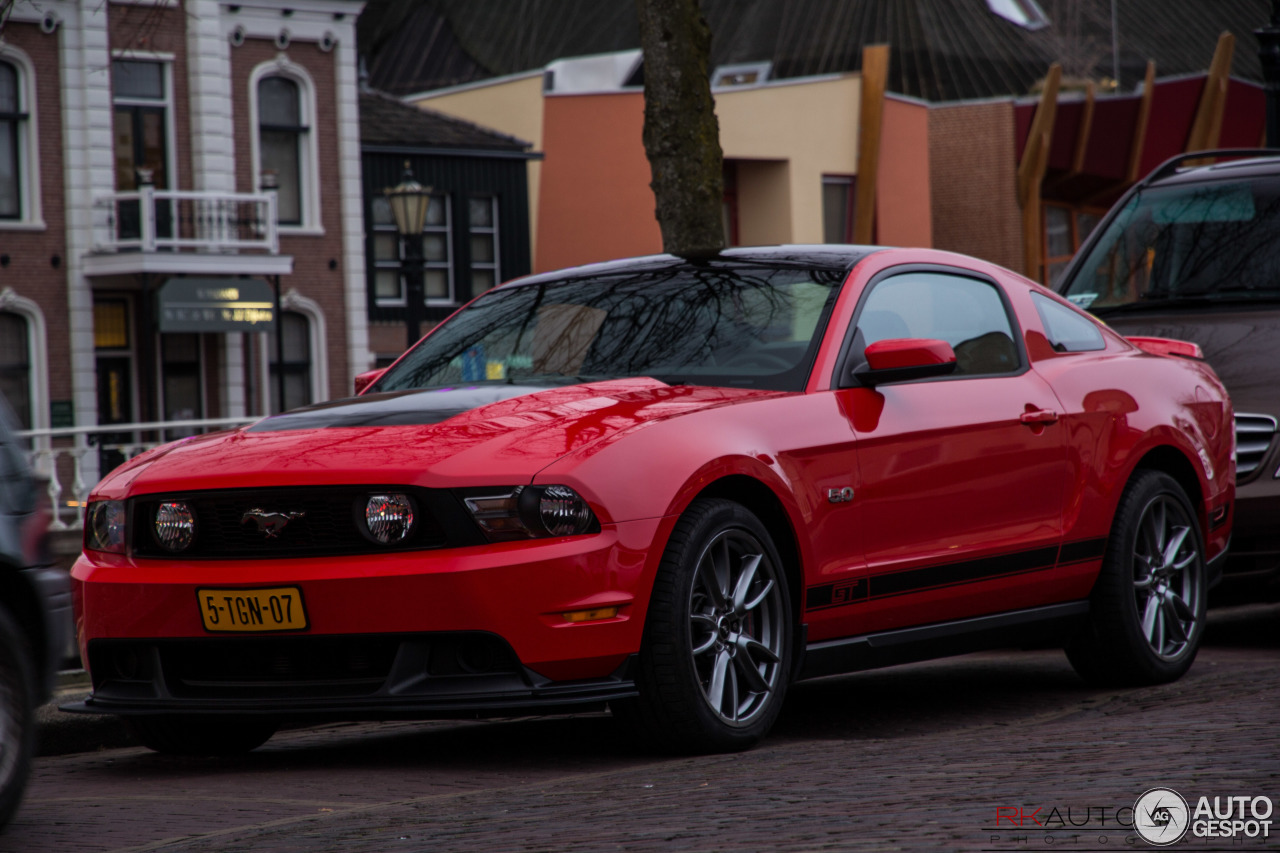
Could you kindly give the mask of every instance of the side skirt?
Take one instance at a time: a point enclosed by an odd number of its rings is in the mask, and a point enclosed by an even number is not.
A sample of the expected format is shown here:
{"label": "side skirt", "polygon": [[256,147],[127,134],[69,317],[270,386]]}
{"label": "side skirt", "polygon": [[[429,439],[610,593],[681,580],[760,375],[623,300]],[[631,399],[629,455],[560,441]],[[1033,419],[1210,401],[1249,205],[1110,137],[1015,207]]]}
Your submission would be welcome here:
{"label": "side skirt", "polygon": [[1089,601],[1083,600],[954,621],[807,644],[797,680],[926,660],[1004,646],[1030,646],[1055,642],[1064,643],[1072,630],[1089,612]]}

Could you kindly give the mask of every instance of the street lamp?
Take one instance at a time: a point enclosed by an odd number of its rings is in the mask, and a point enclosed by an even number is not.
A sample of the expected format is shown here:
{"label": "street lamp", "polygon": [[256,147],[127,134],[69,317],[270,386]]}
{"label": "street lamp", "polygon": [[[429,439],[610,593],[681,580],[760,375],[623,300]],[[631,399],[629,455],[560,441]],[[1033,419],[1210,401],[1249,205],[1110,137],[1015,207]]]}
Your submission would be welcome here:
{"label": "street lamp", "polygon": [[425,300],[423,275],[423,229],[432,189],[415,181],[407,159],[401,182],[395,187],[385,188],[384,193],[390,204],[398,232],[403,242],[404,250],[403,268],[406,282],[406,312],[407,346],[413,346],[421,336],[420,330]]}

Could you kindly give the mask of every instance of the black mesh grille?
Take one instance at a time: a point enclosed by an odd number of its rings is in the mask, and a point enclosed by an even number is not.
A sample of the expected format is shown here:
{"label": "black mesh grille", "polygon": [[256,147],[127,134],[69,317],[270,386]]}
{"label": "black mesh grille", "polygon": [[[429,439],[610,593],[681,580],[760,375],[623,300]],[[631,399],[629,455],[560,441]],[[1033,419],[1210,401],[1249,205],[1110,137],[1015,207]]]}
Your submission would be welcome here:
{"label": "black mesh grille", "polygon": [[443,686],[462,679],[501,676],[520,676],[521,666],[510,646],[496,635],[478,632],[436,634],[315,636],[149,640],[94,640],[88,645],[95,692],[104,696],[138,695],[163,696],[224,699],[371,696],[379,693],[432,690],[422,679]]}
{"label": "black mesh grille", "polygon": [[246,641],[227,643],[164,644],[159,647],[166,684],[176,693],[243,692],[270,686],[302,688],[325,686],[330,693],[336,688],[343,692],[374,693],[386,680],[399,645],[395,638],[360,637],[348,639],[326,638],[306,638],[302,641]]}
{"label": "black mesh grille", "polygon": [[[183,500],[193,509],[196,533],[192,545],[180,553],[182,559],[238,559],[370,553],[435,548],[473,543],[478,533],[452,493],[401,487],[345,486],[339,487],[279,488],[198,492],[147,496],[133,500],[131,510],[134,554],[144,557],[175,557],[159,544],[153,532],[156,509],[162,501]],[[387,546],[374,541],[363,531],[364,511],[370,495],[393,492],[410,495],[415,507],[415,523],[407,540]]]}

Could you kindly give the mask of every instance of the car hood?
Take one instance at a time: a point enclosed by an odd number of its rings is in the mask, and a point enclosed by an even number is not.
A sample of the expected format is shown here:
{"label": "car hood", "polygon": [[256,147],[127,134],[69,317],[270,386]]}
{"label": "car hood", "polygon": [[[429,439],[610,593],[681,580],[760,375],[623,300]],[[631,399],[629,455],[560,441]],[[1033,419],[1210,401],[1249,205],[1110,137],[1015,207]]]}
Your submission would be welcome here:
{"label": "car hood", "polygon": [[491,386],[381,393],[329,402],[267,418],[240,430],[200,436],[162,446],[125,464],[102,481],[94,493],[102,499],[162,491],[355,483],[456,487],[529,482],[537,472],[568,454],[653,423],[715,407],[778,396],[784,392],[668,385],[654,379],[640,378],[553,388]]}
{"label": "car hood", "polygon": [[1280,384],[1280,364],[1274,356],[1280,349],[1280,307],[1245,311],[1227,310],[1199,311],[1195,314],[1174,311],[1104,316],[1104,320],[1121,335],[1146,335],[1192,341],[1200,346],[1207,361],[1227,388],[1236,411],[1280,416],[1280,400],[1275,390]]}

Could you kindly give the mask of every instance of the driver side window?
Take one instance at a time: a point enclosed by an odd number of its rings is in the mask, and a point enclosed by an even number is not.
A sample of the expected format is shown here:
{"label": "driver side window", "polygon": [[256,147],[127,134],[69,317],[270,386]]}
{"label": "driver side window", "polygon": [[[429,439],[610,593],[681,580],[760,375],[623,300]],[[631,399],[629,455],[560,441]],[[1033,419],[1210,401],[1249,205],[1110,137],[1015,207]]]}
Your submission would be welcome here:
{"label": "driver side window", "polygon": [[1004,303],[995,286],[979,279],[930,271],[905,273],[878,282],[868,296],[859,316],[857,328],[863,346],[882,340],[905,338],[937,339],[947,342],[955,352],[958,366],[953,375],[996,375],[1016,372],[1023,366],[1014,330]]}

